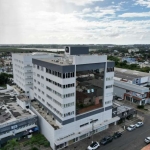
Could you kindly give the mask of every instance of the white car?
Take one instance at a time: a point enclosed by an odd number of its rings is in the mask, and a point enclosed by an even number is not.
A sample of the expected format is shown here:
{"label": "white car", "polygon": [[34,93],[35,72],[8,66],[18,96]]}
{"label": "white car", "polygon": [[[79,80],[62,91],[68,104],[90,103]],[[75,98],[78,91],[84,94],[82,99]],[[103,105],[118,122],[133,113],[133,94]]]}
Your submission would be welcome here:
{"label": "white car", "polygon": [[144,123],[142,122],[138,122],[134,125],[137,127],[140,127],[144,125]]}
{"label": "white car", "polygon": [[136,128],[136,126],[135,125],[131,125],[126,129],[129,131],[135,130]]}
{"label": "white car", "polygon": [[124,100],[121,98],[116,99],[119,101],[120,101]]}
{"label": "white car", "polygon": [[150,137],[148,137],[144,140],[146,142],[144,143],[148,143],[146,144],[150,143]]}
{"label": "white car", "polygon": [[100,146],[100,144],[96,141],[97,142],[93,142],[90,146],[88,146],[87,150],[95,150],[99,148]]}
{"label": "white car", "polygon": [[8,95],[13,96],[17,96],[17,93],[12,92]]}

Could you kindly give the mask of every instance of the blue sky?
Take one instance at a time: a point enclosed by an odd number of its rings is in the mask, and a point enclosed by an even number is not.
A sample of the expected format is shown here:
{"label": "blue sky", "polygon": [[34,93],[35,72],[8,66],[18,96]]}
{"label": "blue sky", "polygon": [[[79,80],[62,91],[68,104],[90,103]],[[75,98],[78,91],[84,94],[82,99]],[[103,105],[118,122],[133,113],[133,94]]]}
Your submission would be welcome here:
{"label": "blue sky", "polygon": [[150,44],[150,0],[130,0],[126,1],[116,0],[112,1],[108,0],[23,0],[0,0],[0,44],[66,44]]}

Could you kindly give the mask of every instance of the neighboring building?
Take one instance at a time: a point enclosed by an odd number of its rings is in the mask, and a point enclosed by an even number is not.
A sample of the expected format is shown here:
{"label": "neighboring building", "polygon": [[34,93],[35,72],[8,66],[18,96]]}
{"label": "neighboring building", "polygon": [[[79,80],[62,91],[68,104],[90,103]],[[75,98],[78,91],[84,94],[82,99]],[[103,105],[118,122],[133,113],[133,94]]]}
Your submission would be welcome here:
{"label": "neighboring building", "polygon": [[[94,134],[102,131],[109,128],[109,124],[115,123],[120,119],[117,116],[112,118],[112,107],[114,76],[114,62],[107,61],[107,55],[89,55],[89,49],[86,47],[65,47],[65,55],[62,57],[53,58],[49,59],[33,59],[33,87],[34,99],[31,103],[31,109],[38,115],[39,119],[39,123],[41,131],[50,142],[51,146],[54,150],[57,149],[61,149],[65,147],[90,136],[94,133]],[[94,126],[92,132],[92,125]]]}
{"label": "neighboring building", "polygon": [[123,57],[122,60],[122,62],[125,61],[128,63],[133,64],[133,63],[137,63],[136,60],[136,58],[127,57]]}
{"label": "neighboring building", "polygon": [[129,70],[125,69],[115,68],[114,87],[114,96],[117,96],[122,98],[131,102],[137,103],[139,105],[144,105],[148,103],[150,103],[150,92],[148,87],[145,87],[149,85],[150,81],[150,74],[148,73],[141,72],[137,71]]}
{"label": "neighboring building", "polygon": [[29,136],[29,132],[33,132],[38,130],[37,121],[37,115],[34,114],[31,110],[23,109],[19,106],[18,105],[17,103],[13,102],[11,103],[6,103],[5,105],[1,105],[0,108],[0,147],[7,143],[7,141],[12,139],[15,138],[19,140],[28,136]]}
{"label": "neighboring building", "polygon": [[125,121],[125,119],[129,119],[133,117],[137,116],[137,110],[134,109],[128,106],[124,105],[121,104],[123,103],[119,103],[115,101],[116,102],[113,102],[112,116],[115,117],[115,116],[119,116],[120,118],[121,119],[117,122],[121,121]]}
{"label": "neighboring building", "polygon": [[137,48],[131,48],[133,49],[128,49],[128,51],[129,53],[134,52],[139,52],[139,49]]}
{"label": "neighboring building", "polygon": [[29,96],[29,92],[30,88],[34,87],[33,86],[33,80],[32,63],[32,58],[47,58],[55,56],[53,55],[55,54],[43,53],[13,53],[12,56],[13,69],[14,83],[18,84],[17,85],[16,90],[20,92],[19,93],[23,92],[28,96]]}

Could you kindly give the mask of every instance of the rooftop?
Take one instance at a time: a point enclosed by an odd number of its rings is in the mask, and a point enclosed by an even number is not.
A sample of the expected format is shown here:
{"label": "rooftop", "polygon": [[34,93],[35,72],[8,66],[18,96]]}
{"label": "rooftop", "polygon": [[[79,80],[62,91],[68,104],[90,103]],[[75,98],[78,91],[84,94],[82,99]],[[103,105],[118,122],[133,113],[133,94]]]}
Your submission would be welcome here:
{"label": "rooftop", "polygon": [[116,102],[117,101],[113,102],[113,108],[116,108],[117,106],[117,114],[122,114],[120,113],[125,112],[132,109],[132,108],[125,105],[123,104],[122,106],[122,103]]}
{"label": "rooftop", "polygon": [[53,119],[52,115],[47,113],[46,110],[42,109],[42,108],[38,102],[36,101],[32,101],[32,105],[40,115],[44,118],[45,118],[46,121],[56,130],[60,128],[56,123],[57,122]]}
{"label": "rooftop", "polygon": [[138,71],[126,69],[119,68],[115,68],[114,71],[115,74],[113,75],[116,77],[129,80],[133,80],[133,79],[141,77],[145,77],[150,76],[150,74],[148,73]]}
{"label": "rooftop", "polygon": [[34,56],[37,55],[37,56],[42,55],[47,55],[51,53],[43,52],[35,52],[33,53],[12,53],[16,55],[27,56],[32,56],[30,55]]}
{"label": "rooftop", "polygon": [[127,82],[120,81],[114,80],[114,86],[116,86],[122,88],[123,86],[124,89],[128,89],[128,90],[143,94],[146,92],[149,92],[149,88],[145,87],[142,87],[138,85],[129,83]]}
{"label": "rooftop", "polygon": [[63,66],[72,65],[73,63],[73,58],[70,56],[69,58],[65,57],[58,57],[51,59],[37,59],[39,60],[50,63],[57,64],[61,66]]}
{"label": "rooftop", "polygon": [[17,96],[18,99],[22,101],[29,101],[29,98],[27,96],[23,95],[21,95]]}
{"label": "rooftop", "polygon": [[16,102],[11,102],[13,103],[8,103],[4,105],[1,105],[0,108],[0,121],[1,125],[6,124],[4,123],[8,123],[19,120],[21,119],[21,120],[32,116],[36,116],[35,115],[32,111],[28,110],[24,110],[19,106],[18,105]]}

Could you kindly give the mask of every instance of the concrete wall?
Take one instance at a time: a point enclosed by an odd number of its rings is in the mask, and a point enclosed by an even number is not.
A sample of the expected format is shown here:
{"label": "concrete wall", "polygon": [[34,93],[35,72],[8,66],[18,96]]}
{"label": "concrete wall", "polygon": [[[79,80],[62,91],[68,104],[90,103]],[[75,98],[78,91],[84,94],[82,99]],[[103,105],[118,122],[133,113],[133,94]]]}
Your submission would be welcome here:
{"label": "concrete wall", "polygon": [[34,107],[31,106],[32,111],[37,114],[38,118],[38,122],[40,129],[41,133],[45,136],[48,141],[50,141],[50,146],[51,144],[52,149],[55,149],[54,140],[55,142],[54,131],[54,130],[52,126],[38,113],[34,108]]}
{"label": "concrete wall", "polygon": [[7,84],[7,89],[5,90],[0,90],[0,93],[3,93],[13,90],[13,88]]}
{"label": "concrete wall", "polygon": [[34,99],[34,92],[32,88],[30,88],[29,93],[29,97],[31,100]]}
{"label": "concrete wall", "polygon": [[123,98],[124,98],[124,93],[126,93],[126,90],[119,87],[114,86],[114,88],[113,95],[116,96]]}

